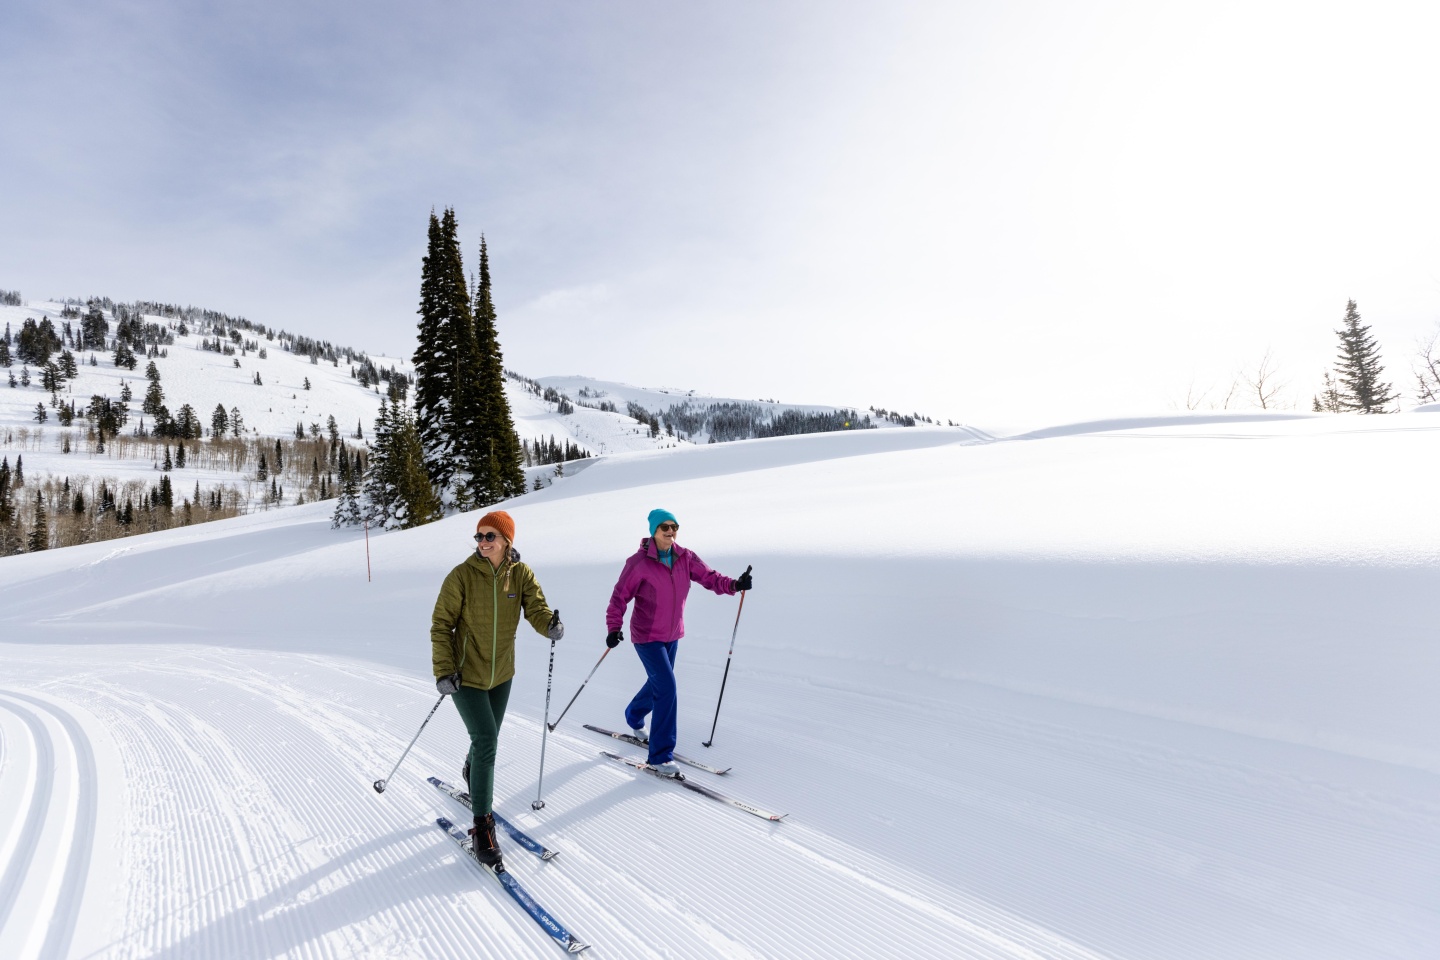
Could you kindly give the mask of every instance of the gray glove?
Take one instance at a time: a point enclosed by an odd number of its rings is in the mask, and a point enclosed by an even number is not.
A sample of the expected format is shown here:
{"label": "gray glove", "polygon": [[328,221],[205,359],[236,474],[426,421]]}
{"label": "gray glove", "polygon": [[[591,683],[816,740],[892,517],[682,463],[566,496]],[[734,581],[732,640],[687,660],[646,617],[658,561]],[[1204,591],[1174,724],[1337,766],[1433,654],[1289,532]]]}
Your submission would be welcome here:
{"label": "gray glove", "polygon": [[442,677],[436,679],[436,689],[443,696],[452,695],[457,692],[460,687],[461,676],[458,672],[450,675]]}
{"label": "gray glove", "polygon": [[557,608],[553,614],[548,626],[546,634],[547,638],[552,641],[558,641],[562,639],[564,635],[564,627],[560,620],[559,612]]}

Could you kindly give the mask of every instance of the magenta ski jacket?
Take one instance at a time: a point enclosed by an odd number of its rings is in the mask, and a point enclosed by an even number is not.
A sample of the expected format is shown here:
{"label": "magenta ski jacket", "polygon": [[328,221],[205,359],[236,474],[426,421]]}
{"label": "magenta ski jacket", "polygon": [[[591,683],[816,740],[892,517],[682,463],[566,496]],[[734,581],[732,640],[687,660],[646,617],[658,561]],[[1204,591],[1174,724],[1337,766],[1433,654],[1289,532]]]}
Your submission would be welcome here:
{"label": "magenta ski jacket", "polygon": [[677,544],[672,545],[673,567],[667,567],[659,558],[651,537],[642,539],[639,550],[628,558],[612,593],[606,616],[607,630],[612,631],[621,629],[626,608],[632,599],[636,602],[630,621],[630,639],[636,643],[673,641],[684,637],[683,611],[691,580],[717,594],[732,595],[737,592],[733,580],[712,570],[694,553]]}

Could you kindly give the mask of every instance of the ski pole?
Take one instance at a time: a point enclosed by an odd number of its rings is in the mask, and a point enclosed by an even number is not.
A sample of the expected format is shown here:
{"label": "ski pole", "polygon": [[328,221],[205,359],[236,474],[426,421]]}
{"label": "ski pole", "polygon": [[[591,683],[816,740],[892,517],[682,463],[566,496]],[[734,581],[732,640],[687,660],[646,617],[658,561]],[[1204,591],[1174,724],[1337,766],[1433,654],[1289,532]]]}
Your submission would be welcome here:
{"label": "ski pole", "polygon": [[612,648],[607,646],[605,651],[582,683],[577,692],[558,718],[553,724],[547,724],[548,729],[553,732],[565,715],[583,690],[585,686],[608,654]]}
{"label": "ski pole", "polygon": [[714,720],[712,724],[712,731],[709,740],[704,741],[702,745],[708,748],[713,744],[714,736],[721,704],[729,670],[739,623],[745,597],[745,591],[741,591],[740,602],[732,634],[732,638],[724,672]]}
{"label": "ski pole", "polygon": [[377,793],[383,793],[388,785],[388,779],[394,775],[425,727],[446,697],[442,695],[434,705],[412,740],[400,757],[395,766],[387,777],[374,782],[373,787]]}
{"label": "ski pole", "polygon": [[[548,715],[550,702],[555,646],[556,641],[551,639],[549,667],[547,673],[547,684],[545,706],[545,721],[546,727],[542,732],[542,749],[541,753],[539,779],[537,785],[537,798],[531,805],[533,810],[541,810],[545,805],[542,798],[543,790],[543,778],[545,766],[546,743],[548,735]],[[552,626],[559,621],[559,612],[557,608],[551,622]]]}

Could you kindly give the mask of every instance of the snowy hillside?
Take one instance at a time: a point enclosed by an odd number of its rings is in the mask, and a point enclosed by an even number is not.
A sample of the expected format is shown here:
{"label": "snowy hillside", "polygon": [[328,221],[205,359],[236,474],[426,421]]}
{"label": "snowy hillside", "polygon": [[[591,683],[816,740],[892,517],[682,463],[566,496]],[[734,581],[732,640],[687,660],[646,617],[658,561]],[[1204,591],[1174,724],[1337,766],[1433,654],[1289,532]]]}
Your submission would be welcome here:
{"label": "snowy hillside", "polygon": [[[500,741],[496,807],[560,855],[544,863],[508,845],[514,875],[600,958],[1433,958],[1440,943],[1440,651],[1433,626],[1440,587],[1440,521],[1431,504],[1440,417],[1418,412],[1387,417],[1191,418],[1066,427],[1004,440],[955,429],[874,430],[615,454],[511,504],[519,547],[570,628],[556,649],[551,716],[596,672],[547,747],[543,811],[534,812],[550,644],[522,632],[516,685]],[[469,551],[474,515],[368,538],[357,531],[331,531],[324,503],[0,562],[0,957],[555,957],[558,948],[497,884],[460,857],[433,819],[466,815],[423,778],[456,778],[466,738],[454,708],[444,703],[382,796],[369,785],[387,773],[435,702],[426,630],[440,578]],[[601,662],[604,604],[654,505],[680,517],[680,539],[723,573],[754,566],[713,748],[706,750],[737,600],[692,592],[679,658],[680,750],[735,769],[694,779],[789,816],[777,825],[606,762],[585,722],[614,727],[644,672],[627,644]]]}
{"label": "snowy hillside", "polygon": [[[291,439],[299,426],[307,436],[326,435],[332,417],[342,438],[360,444],[370,435],[382,397],[383,384],[356,378],[356,363],[342,356],[313,363],[309,355],[287,349],[293,340],[241,332],[237,343],[219,331],[226,354],[205,348],[216,340],[216,332],[192,322],[187,329],[176,318],[149,314],[141,319],[160,326],[175,342],[157,348],[164,355],[138,356],[134,370],[116,366],[109,351],[73,349],[78,373],[54,396],[42,386],[40,372],[14,357],[9,371],[0,371],[0,453],[13,465],[18,455],[31,479],[74,480],[92,501],[100,481],[155,484],[168,443],[159,439],[127,442],[141,424],[155,425],[140,409],[148,384],[144,372],[151,361],[159,372],[164,401],[173,417],[188,404],[208,433],[215,406],[242,415],[245,439]],[[679,444],[675,437],[655,436],[629,416],[581,407],[566,415],[513,379],[505,382],[517,433],[528,444],[572,442],[591,453],[658,449]],[[255,456],[242,459],[201,456],[169,472],[175,489],[184,495],[198,485],[207,491],[220,485],[237,492],[241,512],[268,507],[266,483],[257,481]],[[62,425],[52,399],[82,412],[96,394],[117,401],[127,383],[132,396],[121,442],[99,451],[92,423],[79,416],[70,426]],[[0,307],[0,330],[8,323],[13,338],[27,320],[49,321],[58,333],[68,323],[77,332],[80,320],[62,315],[68,305],[49,301]],[[307,487],[312,459],[307,452],[281,479],[285,505],[296,502],[295,491]],[[362,354],[377,370],[413,376],[410,359]],[[535,466],[528,473],[550,477],[554,468]],[[104,311],[113,338],[115,313]],[[45,422],[37,420],[37,405],[45,409]],[[14,376],[14,386],[7,386],[6,373]],[[192,454],[206,445],[196,441]]]}

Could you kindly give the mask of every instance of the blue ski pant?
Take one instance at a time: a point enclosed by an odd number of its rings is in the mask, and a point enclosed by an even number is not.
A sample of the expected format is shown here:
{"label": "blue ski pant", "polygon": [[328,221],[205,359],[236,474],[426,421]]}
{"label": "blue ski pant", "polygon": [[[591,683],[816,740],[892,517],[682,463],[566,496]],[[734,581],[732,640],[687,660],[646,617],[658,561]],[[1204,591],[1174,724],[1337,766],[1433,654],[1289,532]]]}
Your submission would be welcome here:
{"label": "blue ski pant", "polygon": [[470,770],[468,789],[471,796],[473,816],[480,817],[492,811],[495,767],[500,729],[506,710],[513,680],[508,680],[489,691],[463,686],[451,697],[470,735],[470,749],[468,755]]}
{"label": "blue ski pant", "polygon": [[634,647],[647,673],[648,680],[625,709],[625,719],[631,728],[643,727],[647,714],[654,714],[651,719],[648,763],[656,764],[672,760],[677,737],[678,692],[673,668],[678,648],[677,641],[634,643]]}

